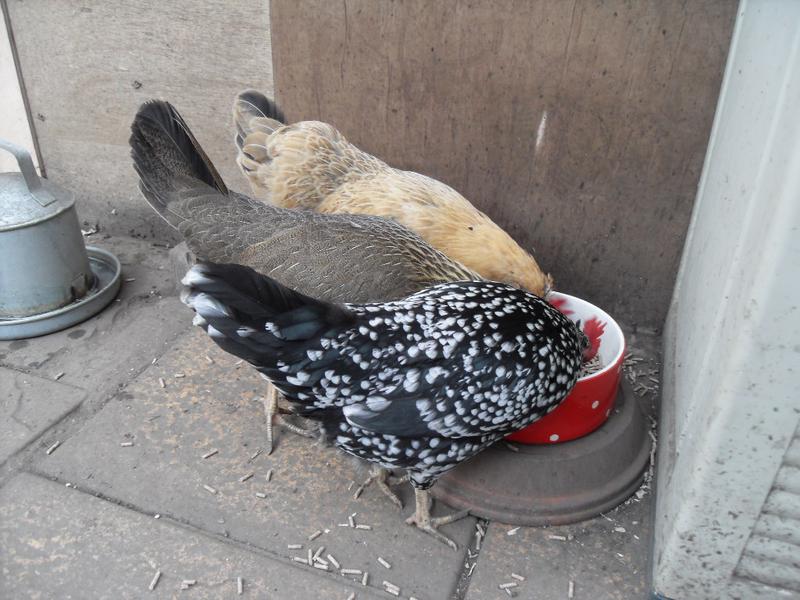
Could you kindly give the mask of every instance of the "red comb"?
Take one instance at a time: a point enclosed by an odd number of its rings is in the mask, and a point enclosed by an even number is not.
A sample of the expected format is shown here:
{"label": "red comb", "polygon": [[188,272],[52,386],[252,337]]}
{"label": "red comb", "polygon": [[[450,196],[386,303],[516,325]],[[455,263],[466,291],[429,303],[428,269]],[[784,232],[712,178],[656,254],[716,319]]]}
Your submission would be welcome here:
{"label": "red comb", "polygon": [[600,346],[600,338],[603,334],[607,323],[601,321],[596,317],[592,317],[584,323],[583,331],[589,340],[589,347],[585,350],[583,355],[584,361],[590,360],[596,356]]}
{"label": "red comb", "polygon": [[573,313],[574,311],[564,308],[567,303],[567,299],[563,298],[552,297],[547,301],[563,314],[568,315]]}

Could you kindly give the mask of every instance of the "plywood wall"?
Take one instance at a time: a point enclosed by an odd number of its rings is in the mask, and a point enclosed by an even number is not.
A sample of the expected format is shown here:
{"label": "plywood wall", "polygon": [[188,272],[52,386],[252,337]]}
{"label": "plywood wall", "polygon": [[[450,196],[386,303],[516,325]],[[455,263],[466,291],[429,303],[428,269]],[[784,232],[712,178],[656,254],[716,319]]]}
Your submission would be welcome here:
{"label": "plywood wall", "polygon": [[629,2],[472,0],[406,1],[346,0],[308,0],[301,2],[271,1],[272,46],[277,96],[290,119],[324,119],[337,125],[350,140],[399,167],[421,171],[451,184],[498,222],[554,274],[558,288],[591,299],[630,324],[659,328],[665,315],[702,164],[737,6],[734,0]]}
{"label": "plywood wall", "polygon": [[268,3],[245,0],[204,0],[105,2],[98,0],[6,0],[42,158],[48,177],[77,194],[79,215],[100,223],[101,231],[166,238],[171,234],[139,196],[128,148],[129,127],[138,106],[150,97],[170,100],[184,116],[232,188],[244,189],[247,185],[235,166],[231,105],[238,91],[249,86],[272,90]]}

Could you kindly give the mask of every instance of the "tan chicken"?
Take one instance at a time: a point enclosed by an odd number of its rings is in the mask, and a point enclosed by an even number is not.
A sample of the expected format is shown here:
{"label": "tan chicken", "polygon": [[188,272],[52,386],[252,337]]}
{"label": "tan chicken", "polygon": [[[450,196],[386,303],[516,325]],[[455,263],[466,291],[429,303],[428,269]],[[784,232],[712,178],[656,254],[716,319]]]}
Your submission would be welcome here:
{"label": "tan chicken", "polygon": [[311,209],[321,213],[366,214],[390,218],[413,230],[434,247],[489,280],[508,283],[543,297],[552,287],[552,278],[541,270],[535,259],[488,217],[452,188],[436,180],[418,173],[396,169],[349,143],[342,134],[331,125],[316,121],[303,121],[288,125],[275,103],[256,91],[249,90],[238,95],[233,111],[237,129],[238,163],[250,182],[254,195],[278,207]]}

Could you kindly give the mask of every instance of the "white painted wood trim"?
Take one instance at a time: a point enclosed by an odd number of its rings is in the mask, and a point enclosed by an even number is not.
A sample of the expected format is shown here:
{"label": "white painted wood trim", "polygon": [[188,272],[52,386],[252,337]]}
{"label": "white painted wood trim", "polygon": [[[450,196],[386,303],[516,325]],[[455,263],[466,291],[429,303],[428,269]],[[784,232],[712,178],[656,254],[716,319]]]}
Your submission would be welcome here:
{"label": "white painted wood trim", "polygon": [[[0,116],[0,137],[12,142],[29,150],[38,169],[38,162],[21,89],[16,70],[9,32],[4,18],[0,18]],[[16,160],[8,153],[0,151],[0,172],[18,171]]]}
{"label": "white painted wood trim", "polygon": [[[672,599],[693,598],[800,597],[747,578],[739,563],[773,486],[800,418],[800,238],[800,2],[792,0],[742,0],[700,185],[665,332],[663,405],[659,454],[653,579],[656,593]],[[784,563],[774,561],[777,582]]]}

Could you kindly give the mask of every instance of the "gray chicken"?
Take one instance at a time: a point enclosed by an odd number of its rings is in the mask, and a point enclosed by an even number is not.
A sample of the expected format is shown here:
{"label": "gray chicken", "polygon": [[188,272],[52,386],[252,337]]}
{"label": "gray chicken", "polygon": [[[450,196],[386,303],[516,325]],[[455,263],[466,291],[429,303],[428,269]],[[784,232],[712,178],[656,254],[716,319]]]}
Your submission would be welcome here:
{"label": "gray chicken", "polygon": [[[175,108],[164,101],[150,101],[141,106],[133,122],[130,143],[134,165],[140,179],[139,187],[150,206],[178,232],[199,260],[246,265],[297,291],[325,301],[362,303],[400,299],[437,283],[481,279],[477,274],[447,257],[404,226],[380,217],[345,214],[330,215],[275,207],[229,190]],[[273,387],[265,402],[267,425],[267,444],[271,452],[273,418],[277,413],[277,393]],[[400,503],[386,485],[386,471],[373,470],[365,485],[374,479],[393,501]],[[309,433],[284,421],[290,430],[303,434]]]}

